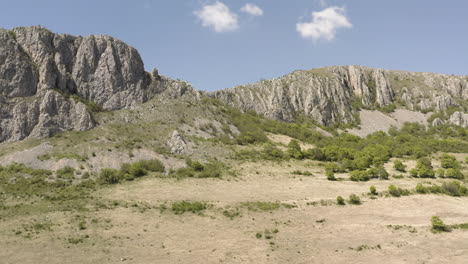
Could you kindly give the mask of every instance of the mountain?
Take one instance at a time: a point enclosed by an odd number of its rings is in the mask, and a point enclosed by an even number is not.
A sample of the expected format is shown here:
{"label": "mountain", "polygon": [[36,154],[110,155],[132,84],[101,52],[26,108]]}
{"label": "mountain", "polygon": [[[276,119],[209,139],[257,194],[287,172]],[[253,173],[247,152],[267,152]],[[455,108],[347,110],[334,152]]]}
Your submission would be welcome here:
{"label": "mountain", "polygon": [[[74,36],[66,34],[55,34],[40,26],[14,28],[10,30],[0,29],[0,132],[0,141],[18,141],[29,137],[42,138],[67,130],[82,131],[94,128],[97,124],[93,113],[97,111],[113,111],[121,109],[131,109],[157,96],[174,99],[186,94],[198,99],[202,96],[187,83],[161,76],[156,69],[149,73],[145,71],[143,62],[137,50],[121,41],[109,36]],[[468,127],[467,107],[468,91],[468,77],[437,74],[394,71],[355,66],[337,66],[303,71],[297,71],[282,77],[206,94],[243,111],[252,110],[269,118],[289,122],[303,114],[312,119],[318,124],[328,126],[341,124],[360,125],[359,111],[364,109],[390,112],[397,108],[426,112],[440,113],[430,120],[434,126],[447,123]]]}
{"label": "mountain", "polygon": [[[244,85],[229,89],[214,92],[210,95],[230,105],[247,111],[251,110],[271,118],[283,121],[293,121],[299,112],[309,116],[321,125],[329,125],[342,123],[349,124],[355,124],[359,122],[357,113],[361,109],[373,109],[383,111],[391,111],[395,108],[403,108],[415,111],[429,112],[434,111],[442,111],[452,108],[458,110],[448,118],[449,122],[459,125],[468,126],[468,115],[464,114],[468,106],[468,76],[452,76],[440,74],[407,72],[376,69],[358,66],[336,66],[303,71],[297,71],[279,78],[271,80],[263,80],[253,84]],[[444,120],[438,119],[436,123],[441,124]]]}
{"label": "mountain", "polygon": [[84,37],[53,33],[39,25],[31,27],[20,27],[10,30],[0,29],[0,111],[2,118],[0,122],[0,141],[17,141],[29,137],[46,137],[61,131],[72,130],[83,131],[93,128],[96,124],[92,115],[92,109],[111,110],[131,108],[160,94],[166,94],[171,97],[176,97],[188,92],[194,92],[190,85],[184,82],[172,80],[158,74],[156,69],[151,74],[145,71],[143,62],[137,50],[121,41],[109,36],[92,36]]}

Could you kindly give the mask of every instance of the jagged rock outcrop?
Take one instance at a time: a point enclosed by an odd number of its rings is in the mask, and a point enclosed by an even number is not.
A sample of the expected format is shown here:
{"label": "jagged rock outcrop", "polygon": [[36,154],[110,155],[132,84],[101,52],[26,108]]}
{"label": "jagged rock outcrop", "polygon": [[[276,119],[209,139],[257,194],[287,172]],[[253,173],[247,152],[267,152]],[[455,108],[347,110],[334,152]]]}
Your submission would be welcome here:
{"label": "jagged rock outcrop", "polygon": [[180,131],[174,130],[167,142],[167,145],[172,153],[175,154],[185,154],[189,151],[189,147],[183,136],[178,132]]}
{"label": "jagged rock outcrop", "polygon": [[[14,28],[10,30],[0,29],[0,109],[1,113],[0,130],[0,141],[15,141],[30,137],[44,137],[66,130],[85,130],[93,128],[95,123],[90,112],[82,102],[92,101],[106,110],[114,110],[134,107],[160,94],[170,98],[175,98],[188,94],[198,96],[197,92],[186,82],[172,80],[159,74],[157,70],[150,74],[146,72],[139,53],[132,47],[119,40],[109,36],[74,36],[66,34],[55,34],[40,26]],[[76,99],[69,99],[70,95],[74,95]]]}
{"label": "jagged rock outcrop", "polygon": [[393,71],[356,66],[338,66],[304,71],[297,71],[277,79],[260,81],[256,83],[210,93],[211,95],[235,107],[239,107],[245,111],[252,110],[271,118],[290,122],[299,113],[303,113],[311,117],[319,123],[325,125],[340,123],[352,123],[356,121],[356,111],[359,105],[371,109],[378,109],[391,104],[411,110],[438,111],[446,109],[451,106],[459,107],[465,106],[468,98],[468,76],[452,76],[440,74]]}

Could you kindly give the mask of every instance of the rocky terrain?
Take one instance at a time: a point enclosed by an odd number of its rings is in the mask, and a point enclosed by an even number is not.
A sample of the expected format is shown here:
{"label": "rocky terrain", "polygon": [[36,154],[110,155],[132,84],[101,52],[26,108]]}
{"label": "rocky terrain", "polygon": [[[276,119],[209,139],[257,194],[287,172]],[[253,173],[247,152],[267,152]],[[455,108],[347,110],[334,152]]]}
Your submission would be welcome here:
{"label": "rocky terrain", "polygon": [[114,110],[133,107],[150,99],[159,94],[165,93],[170,97],[174,98],[189,92],[196,94],[189,84],[160,76],[155,69],[151,74],[145,71],[143,62],[137,50],[121,41],[109,36],[92,36],[84,37],[53,33],[41,26],[15,28],[11,30],[0,29],[0,109],[2,117],[0,125],[0,141],[17,141],[29,137],[46,137],[61,131],[71,130],[82,131],[95,127],[91,112],[97,108],[104,110]]}
{"label": "rocky terrain", "polygon": [[137,50],[110,36],[75,36],[52,33],[43,27],[26,27],[0,31],[0,263],[345,263],[466,263],[468,230],[466,203],[468,196],[468,77],[392,71],[355,66],[341,66],[294,72],[280,78],[208,93],[196,91],[188,83],[161,76],[156,69],[147,73]]}
{"label": "rocky terrain", "polygon": [[435,124],[447,122],[466,126],[467,116],[463,114],[468,96],[468,76],[451,76],[439,74],[392,71],[358,66],[338,66],[304,71],[297,71],[282,77],[271,80],[263,80],[256,83],[214,92],[212,96],[235,107],[239,107],[245,111],[251,110],[271,118],[284,121],[293,121],[299,112],[309,116],[322,125],[327,125],[339,123],[357,123],[356,112],[362,108],[380,110],[389,107],[405,108],[409,110],[430,112],[447,110],[450,106],[460,108],[461,112],[455,113],[446,120],[437,120]]}

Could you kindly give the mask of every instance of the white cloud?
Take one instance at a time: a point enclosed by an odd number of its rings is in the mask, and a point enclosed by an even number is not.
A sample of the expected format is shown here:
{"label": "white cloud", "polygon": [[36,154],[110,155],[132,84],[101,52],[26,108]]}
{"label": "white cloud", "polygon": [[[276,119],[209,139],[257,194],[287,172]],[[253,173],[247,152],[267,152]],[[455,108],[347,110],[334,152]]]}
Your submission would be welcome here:
{"label": "white cloud", "polygon": [[334,40],[336,33],[337,28],[350,28],[353,26],[345,15],[345,9],[338,7],[330,7],[321,11],[312,13],[312,22],[308,23],[296,23],[296,29],[300,34],[304,38],[316,40],[323,38],[327,40]]}
{"label": "white cloud", "polygon": [[254,4],[249,3],[245,5],[241,8],[241,11],[249,14],[255,16],[262,16],[263,14],[263,10],[258,6]]}
{"label": "white cloud", "polygon": [[194,12],[195,15],[202,21],[202,26],[212,28],[216,32],[226,32],[235,30],[239,28],[237,14],[233,13],[224,3],[218,1],[215,3],[210,5],[206,5],[200,10]]}

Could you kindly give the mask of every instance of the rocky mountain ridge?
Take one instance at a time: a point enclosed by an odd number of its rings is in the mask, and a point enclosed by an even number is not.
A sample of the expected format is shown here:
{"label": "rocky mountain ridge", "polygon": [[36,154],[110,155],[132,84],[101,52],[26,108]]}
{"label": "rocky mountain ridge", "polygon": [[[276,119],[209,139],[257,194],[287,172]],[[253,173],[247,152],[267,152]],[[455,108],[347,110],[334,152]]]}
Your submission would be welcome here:
{"label": "rocky mountain ridge", "polygon": [[94,104],[105,110],[116,110],[124,108],[131,108],[138,104],[145,102],[157,95],[164,94],[169,97],[177,97],[189,92],[197,96],[197,92],[186,82],[172,80],[158,74],[156,69],[151,74],[145,71],[143,62],[137,50],[121,41],[109,36],[74,36],[66,34],[55,34],[40,26],[32,27],[20,27],[10,30],[0,29],[0,113],[2,117],[0,121],[0,141],[17,141],[29,137],[46,137],[65,130],[88,130],[95,126],[90,109],[85,105],[89,103]]}
{"label": "rocky mountain ridge", "polygon": [[[0,29],[0,142],[21,140],[29,137],[42,138],[67,130],[84,131],[96,127],[92,111],[98,109],[109,111],[132,108],[155,97],[160,96],[169,100],[186,95],[198,100],[202,94],[185,82],[171,79],[160,75],[156,69],[149,73],[145,71],[143,62],[137,50],[121,41],[110,36],[74,36],[66,34],[55,34],[40,26],[14,28],[10,30]],[[244,111],[251,110],[277,120],[291,121],[303,113],[321,125],[346,124],[359,124],[359,109],[371,109],[387,111],[397,108],[427,112],[446,112],[451,114],[441,115],[431,121],[431,125],[452,124],[468,127],[468,76],[452,76],[440,74],[393,71],[356,66],[337,66],[303,71],[296,71],[282,77],[214,92],[206,94]]]}
{"label": "rocky mountain ridge", "polygon": [[[407,72],[376,69],[359,66],[336,66],[304,71],[297,71],[279,78],[270,80],[263,80],[252,84],[244,85],[229,89],[213,92],[212,96],[224,102],[247,111],[251,110],[277,120],[292,121],[299,112],[311,117],[320,124],[327,125],[342,123],[357,123],[357,113],[360,108],[383,110],[397,107],[417,111],[443,111],[453,107],[460,110],[447,120],[448,122],[466,126],[468,120],[463,113],[467,106],[468,92],[468,76],[452,76],[440,74]],[[438,120],[441,124],[446,121]]]}

